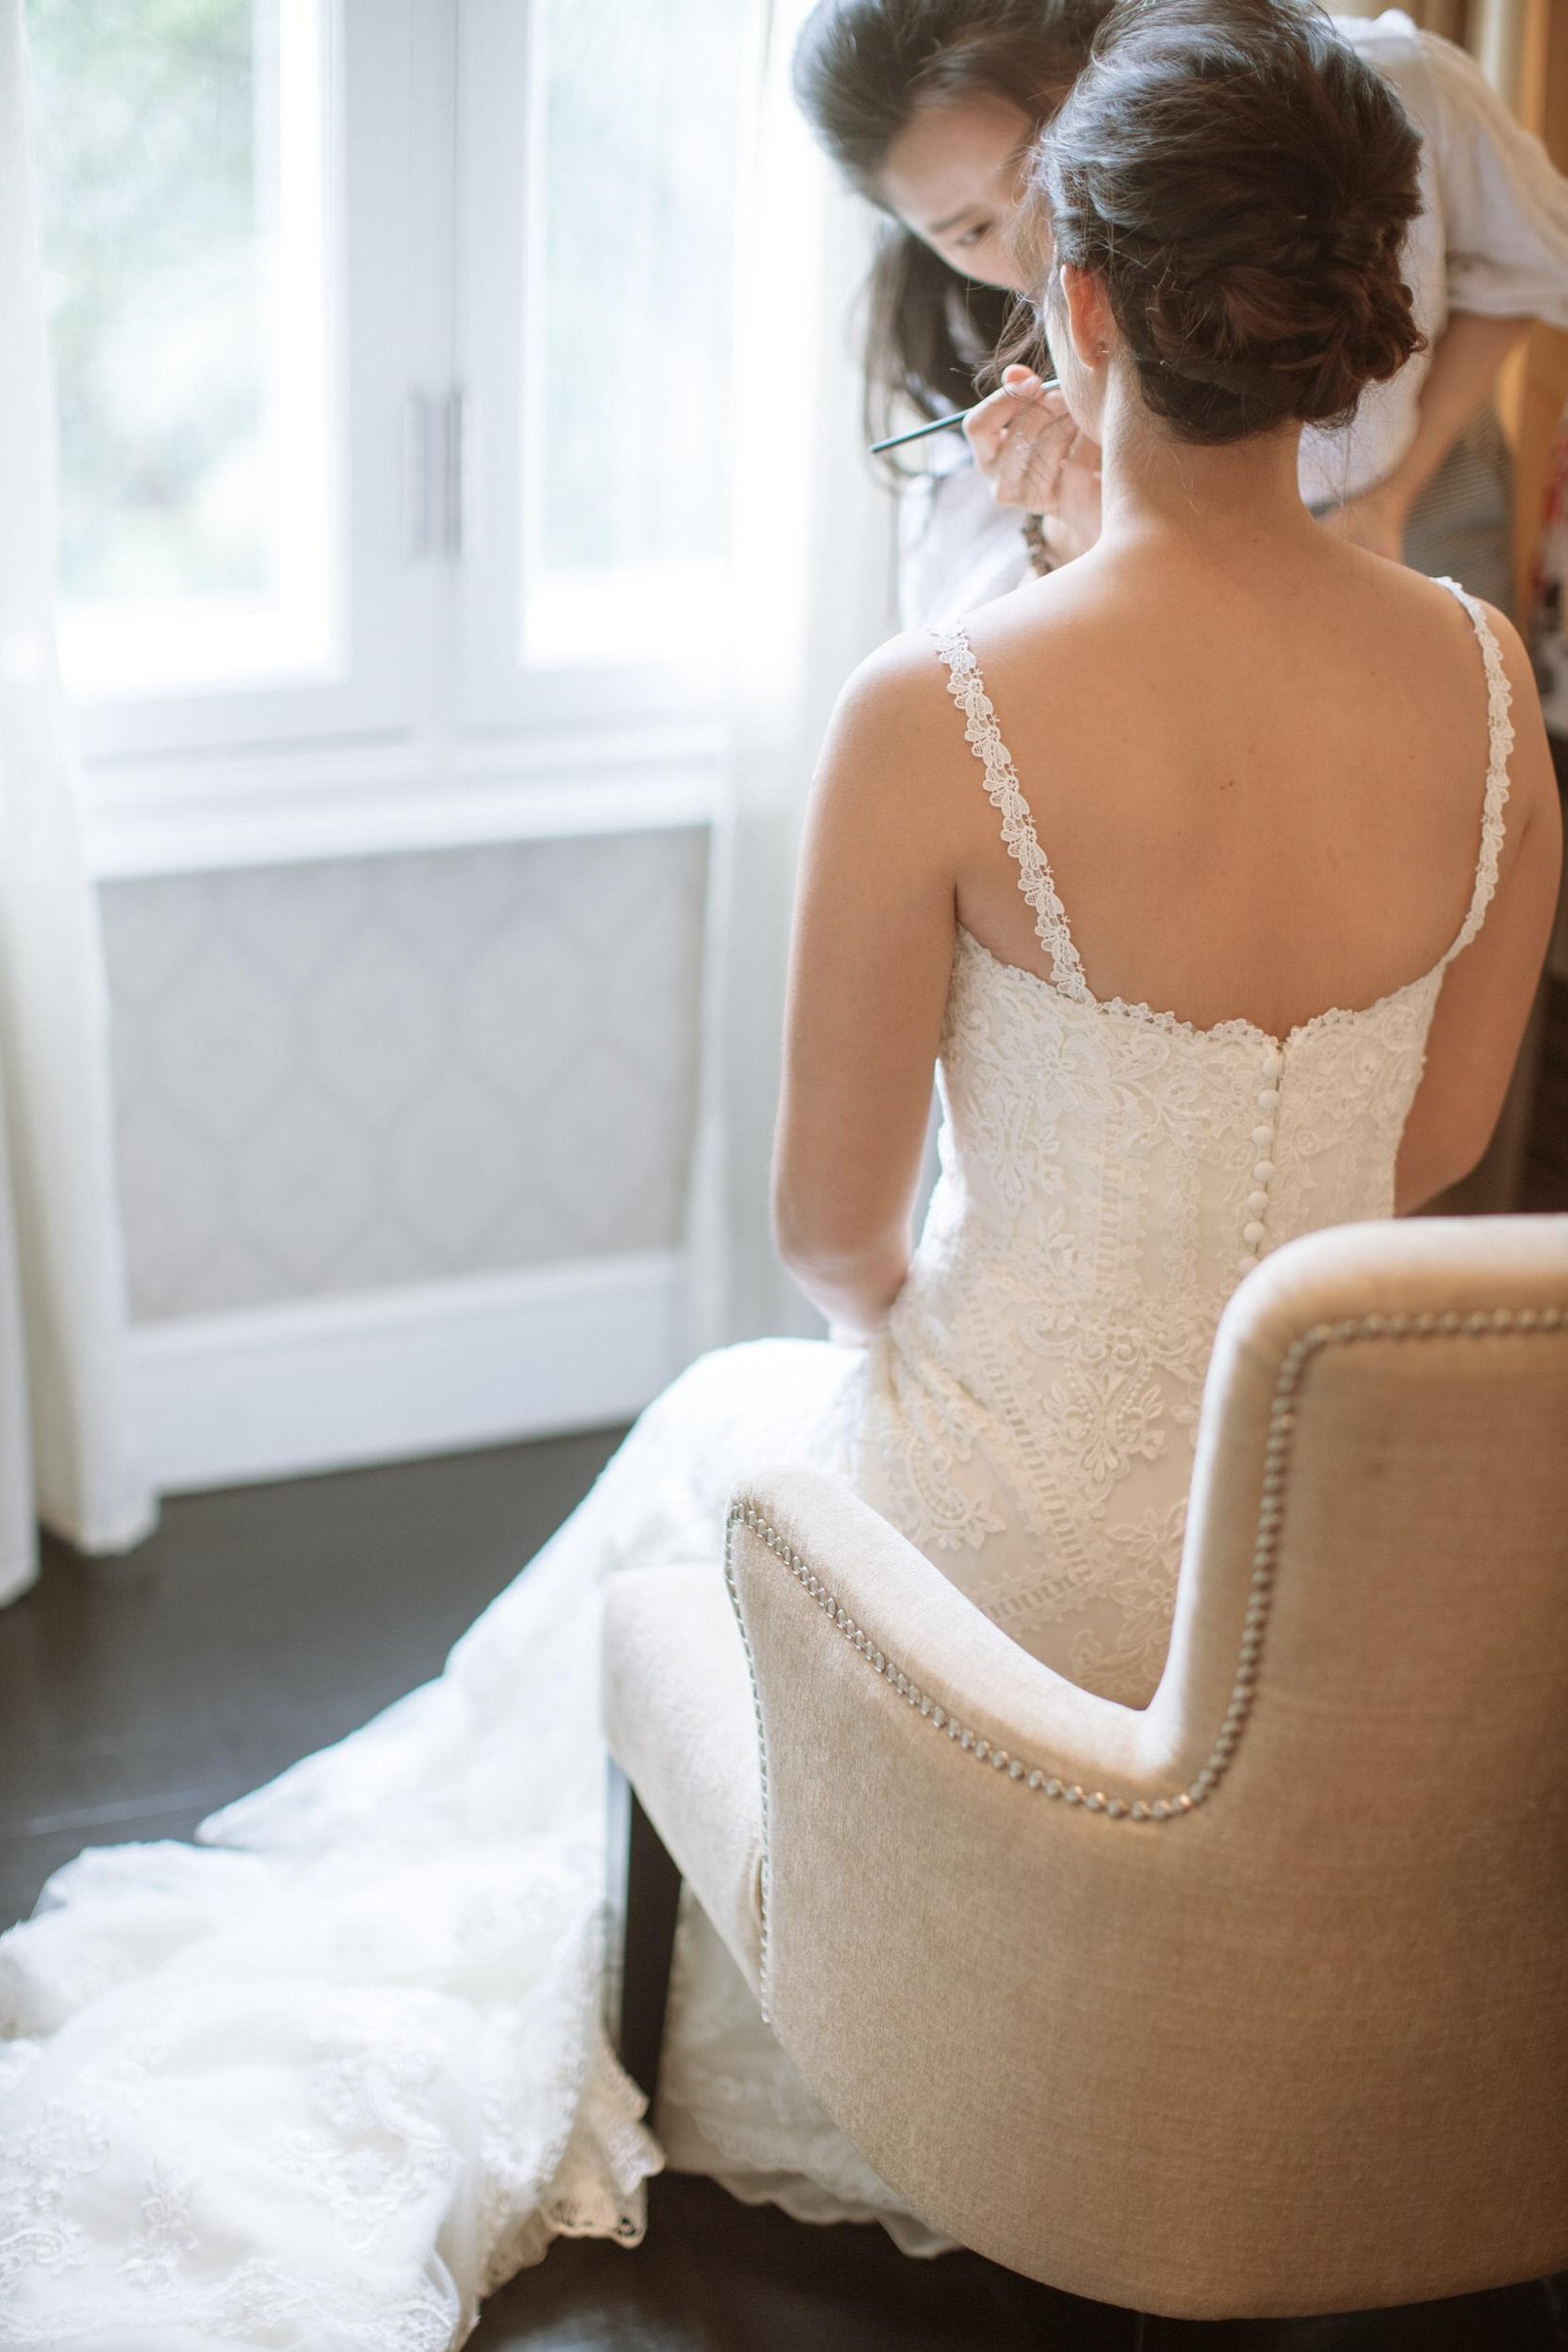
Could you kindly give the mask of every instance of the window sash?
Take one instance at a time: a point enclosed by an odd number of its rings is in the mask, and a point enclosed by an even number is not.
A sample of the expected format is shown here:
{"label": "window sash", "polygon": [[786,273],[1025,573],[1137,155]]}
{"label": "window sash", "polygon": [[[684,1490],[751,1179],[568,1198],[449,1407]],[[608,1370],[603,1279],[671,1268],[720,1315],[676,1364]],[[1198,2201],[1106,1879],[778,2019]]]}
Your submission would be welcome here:
{"label": "window sash", "polygon": [[[482,773],[490,793],[501,770],[537,782],[540,762],[578,739],[612,746],[605,759],[632,774],[641,738],[656,798],[674,744],[704,743],[698,766],[712,775],[724,652],[716,631],[671,626],[666,660],[526,665],[520,659],[527,458],[521,431],[530,236],[525,178],[537,152],[520,133],[514,92],[529,100],[529,7],[501,0],[320,0],[330,16],[328,76],[333,150],[327,253],[338,561],[335,659],[325,673],[219,681],[178,692],[82,693],[75,698],[76,734],[90,765],[90,800],[105,815],[122,870],[135,808],[157,808],[157,838],[171,839],[169,808],[232,794],[246,768],[275,781],[292,759],[299,776],[362,775],[417,768],[426,803],[451,779]],[[680,753],[679,821],[693,821],[695,772]],[[627,601],[658,587],[669,609],[668,581],[616,583]],[[560,830],[559,802],[545,829]]]}

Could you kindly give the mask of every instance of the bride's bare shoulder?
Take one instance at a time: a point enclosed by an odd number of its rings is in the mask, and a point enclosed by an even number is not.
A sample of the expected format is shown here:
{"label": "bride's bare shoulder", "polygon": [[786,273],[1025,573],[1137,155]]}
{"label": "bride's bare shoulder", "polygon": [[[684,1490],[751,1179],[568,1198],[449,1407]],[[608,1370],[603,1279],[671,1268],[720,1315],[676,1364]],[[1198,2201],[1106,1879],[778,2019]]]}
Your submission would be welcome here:
{"label": "bride's bare shoulder", "polygon": [[920,628],[906,630],[887,640],[864,658],[852,672],[838,698],[834,716],[896,718],[904,709],[929,708],[932,695],[941,698],[947,673],[942,655],[943,630]]}
{"label": "bride's bare shoulder", "polygon": [[964,644],[972,648],[984,683],[991,655],[1003,645],[1039,652],[1056,633],[1054,578],[1026,585],[950,626],[906,631],[887,641],[858,664],[838,696],[814,782],[814,800],[874,817],[895,812],[903,833],[951,834],[955,810],[968,810],[972,796],[955,788],[968,781],[975,761],[956,686],[966,670],[954,655]]}
{"label": "bride's bare shoulder", "polygon": [[966,636],[982,669],[987,662],[1018,654],[1027,658],[1068,644],[1081,644],[1098,631],[1111,633],[1125,628],[1126,590],[1121,577],[1122,566],[1107,561],[1102,550],[1098,550],[1040,578],[1030,579],[975,610],[965,623]]}
{"label": "bride's bare shoulder", "polygon": [[949,701],[950,673],[937,633],[912,629],[889,640],[859,662],[838,695],[829,725],[819,771],[870,786],[881,776],[895,779],[940,756],[952,730],[962,749],[962,731]]}
{"label": "bride's bare shoulder", "polygon": [[1016,643],[1038,645],[1057,631],[1071,610],[1071,600],[1062,599],[1055,579],[1029,583],[980,607],[957,622],[906,631],[886,641],[856,667],[838,698],[833,724],[859,730],[890,727],[919,733],[946,705],[951,709],[956,673],[956,651],[967,646],[981,662],[985,651]]}

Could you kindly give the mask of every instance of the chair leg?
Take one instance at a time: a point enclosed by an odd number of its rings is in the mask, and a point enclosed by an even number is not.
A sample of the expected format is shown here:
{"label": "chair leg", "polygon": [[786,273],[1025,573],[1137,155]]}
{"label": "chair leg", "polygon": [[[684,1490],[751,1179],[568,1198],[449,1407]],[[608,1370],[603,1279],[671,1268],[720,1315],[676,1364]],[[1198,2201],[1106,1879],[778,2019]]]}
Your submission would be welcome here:
{"label": "chair leg", "polygon": [[651,2116],[657,2094],[681,1877],[632,1788],[628,1787],[624,1926],[617,2050],[623,2067],[646,2094]]}

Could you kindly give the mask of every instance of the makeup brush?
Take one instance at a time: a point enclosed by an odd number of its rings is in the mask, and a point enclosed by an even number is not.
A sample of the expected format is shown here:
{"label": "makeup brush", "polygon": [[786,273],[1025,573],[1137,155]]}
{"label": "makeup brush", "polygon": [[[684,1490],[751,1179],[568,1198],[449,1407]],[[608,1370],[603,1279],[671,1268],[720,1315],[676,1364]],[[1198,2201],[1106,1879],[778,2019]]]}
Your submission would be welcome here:
{"label": "makeup brush", "polygon": [[[868,454],[879,454],[951,428],[961,427],[970,412],[965,411],[929,420],[905,432],[878,441],[870,445]],[[1058,380],[1054,377],[1041,378],[1037,389],[1050,390],[1058,388]]]}

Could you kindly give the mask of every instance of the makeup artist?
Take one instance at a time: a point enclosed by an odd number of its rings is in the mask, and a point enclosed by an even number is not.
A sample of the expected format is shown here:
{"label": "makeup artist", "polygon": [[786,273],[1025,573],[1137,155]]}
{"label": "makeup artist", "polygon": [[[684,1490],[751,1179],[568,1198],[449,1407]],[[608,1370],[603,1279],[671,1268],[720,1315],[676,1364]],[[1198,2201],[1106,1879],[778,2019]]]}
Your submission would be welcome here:
{"label": "makeup artist", "polygon": [[[820,0],[802,29],[795,57],[795,93],[821,145],[886,219],[869,291],[866,414],[874,435],[958,409],[972,409],[963,432],[932,435],[894,460],[912,473],[904,506],[902,594],[907,623],[952,617],[1078,554],[1099,535],[1098,450],[1074,432],[1060,399],[1024,367],[1009,368],[999,389],[987,369],[1007,327],[1018,278],[1005,242],[1028,148],[1079,72],[1109,0]],[[1392,10],[1378,19],[1336,19],[1343,35],[1390,81],[1422,138],[1422,214],[1407,238],[1403,269],[1428,344],[1392,382],[1368,392],[1348,428],[1306,431],[1301,450],[1302,492],[1330,528],[1430,573],[1447,573],[1505,610],[1511,605],[1511,467],[1492,399],[1499,367],[1535,318],[1568,327],[1568,186],[1463,52]],[[1362,257],[1344,256],[1348,301]]]}

